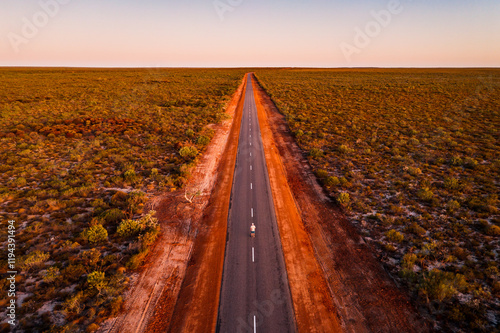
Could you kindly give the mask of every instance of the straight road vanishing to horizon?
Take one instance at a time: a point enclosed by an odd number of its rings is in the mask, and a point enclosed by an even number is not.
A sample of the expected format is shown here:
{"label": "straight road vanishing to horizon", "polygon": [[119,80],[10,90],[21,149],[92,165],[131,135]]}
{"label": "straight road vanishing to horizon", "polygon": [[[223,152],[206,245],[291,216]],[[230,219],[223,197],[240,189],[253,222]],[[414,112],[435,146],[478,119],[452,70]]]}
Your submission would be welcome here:
{"label": "straight road vanishing to horizon", "polygon": [[[248,77],[243,110],[237,157],[232,189],[229,214],[226,250],[217,328],[218,332],[296,332],[293,309],[274,208],[255,103],[251,73]],[[252,222],[256,227],[256,237],[250,237],[250,228]]]}

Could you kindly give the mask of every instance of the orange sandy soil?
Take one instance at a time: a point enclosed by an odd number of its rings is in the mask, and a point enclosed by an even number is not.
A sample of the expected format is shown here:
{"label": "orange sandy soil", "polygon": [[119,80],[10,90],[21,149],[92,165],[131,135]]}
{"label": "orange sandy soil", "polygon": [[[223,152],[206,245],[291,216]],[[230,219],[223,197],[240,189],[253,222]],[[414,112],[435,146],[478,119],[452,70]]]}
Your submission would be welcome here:
{"label": "orange sandy soil", "polygon": [[[142,269],[132,277],[132,286],[124,297],[125,301],[124,310],[120,316],[106,321],[97,332],[153,332],[164,331],[168,329],[186,271],[190,272],[195,259],[203,248],[211,250],[214,257],[213,265],[219,265],[222,270],[225,235],[225,225],[217,229],[217,234],[209,233],[211,223],[216,224],[208,217],[214,210],[214,201],[210,198],[219,197],[217,190],[221,189],[220,183],[221,165],[227,159],[226,146],[232,143],[235,121],[239,125],[236,109],[240,104],[246,81],[244,80],[226,107],[226,111],[232,118],[212,128],[217,132],[193,172],[186,189],[164,194],[154,198],[148,204],[149,208],[157,211],[156,216],[160,222],[161,235],[150,252]],[[215,276],[204,283],[210,284],[209,291],[213,289],[212,285],[220,285],[221,277]],[[195,194],[198,190],[202,193],[190,203],[185,199],[185,192]],[[219,252],[220,263],[215,263],[217,255],[213,252]],[[210,247],[210,244],[222,244],[222,247]],[[217,210],[218,215],[223,211],[223,207]],[[225,176],[232,179],[232,174]],[[187,281],[192,274],[188,274]],[[204,314],[209,312],[198,311]],[[195,330],[201,332],[207,330]]]}
{"label": "orange sandy soil", "polygon": [[[303,153],[296,144],[286,124],[284,116],[279,112],[270,98],[259,85],[255,83],[254,88],[267,161],[287,270],[299,330],[303,332],[333,332],[337,331],[356,332],[427,332],[430,328],[419,316],[406,295],[401,292],[387,273],[373,255],[371,250],[339,207],[326,196],[317,182]],[[330,310],[330,315],[325,315],[324,309]],[[317,268],[318,264],[322,267],[321,271]],[[308,308],[313,303],[312,309]]]}

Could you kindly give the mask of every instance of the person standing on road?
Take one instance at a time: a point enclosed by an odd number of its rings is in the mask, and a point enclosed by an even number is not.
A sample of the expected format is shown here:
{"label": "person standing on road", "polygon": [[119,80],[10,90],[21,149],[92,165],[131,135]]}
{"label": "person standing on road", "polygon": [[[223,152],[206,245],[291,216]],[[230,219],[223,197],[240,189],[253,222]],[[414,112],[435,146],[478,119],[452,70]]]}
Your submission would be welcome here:
{"label": "person standing on road", "polygon": [[256,227],[253,222],[250,227],[251,235],[251,237],[255,237],[255,233]]}

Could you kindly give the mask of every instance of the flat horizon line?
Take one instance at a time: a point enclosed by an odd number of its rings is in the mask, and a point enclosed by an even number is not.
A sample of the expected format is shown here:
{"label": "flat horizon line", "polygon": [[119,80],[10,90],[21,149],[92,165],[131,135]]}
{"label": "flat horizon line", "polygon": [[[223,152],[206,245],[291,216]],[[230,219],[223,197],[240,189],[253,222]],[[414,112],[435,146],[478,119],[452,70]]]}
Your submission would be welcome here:
{"label": "flat horizon line", "polygon": [[40,68],[77,69],[244,69],[248,68],[271,69],[500,69],[500,66],[492,66],[488,67],[482,66],[359,66],[349,67],[345,66],[341,67],[309,66],[68,66],[24,65],[18,66],[4,65],[0,65],[0,69],[9,68]]}

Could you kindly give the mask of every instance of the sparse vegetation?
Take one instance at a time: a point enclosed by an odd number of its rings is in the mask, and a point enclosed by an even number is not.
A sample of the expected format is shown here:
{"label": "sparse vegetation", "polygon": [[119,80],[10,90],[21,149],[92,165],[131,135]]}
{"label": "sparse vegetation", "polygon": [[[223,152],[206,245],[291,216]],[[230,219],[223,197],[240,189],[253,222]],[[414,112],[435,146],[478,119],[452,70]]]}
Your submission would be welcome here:
{"label": "sparse vegetation", "polygon": [[477,332],[495,331],[498,321],[500,277],[498,273],[500,217],[498,211],[500,168],[499,120],[500,116],[500,71],[496,69],[404,69],[397,70],[359,69],[320,70],[306,69],[257,70],[256,75],[285,117],[292,133],[327,191],[343,206],[345,193],[350,199],[348,213],[351,220],[377,251],[381,260],[408,288],[419,308],[434,318],[442,330]]}
{"label": "sparse vegetation", "polygon": [[[189,177],[189,171],[214,135],[213,125],[227,119],[224,107],[243,78],[245,70],[191,69],[63,69],[5,68],[0,70],[0,214],[2,223],[14,218],[17,229],[16,256],[20,259],[17,285],[21,306],[18,310],[19,328],[25,331],[75,332],[94,331],[103,320],[120,312],[123,293],[129,282],[130,274],[143,263],[160,230],[153,212],[148,212],[144,205],[152,195],[165,191],[173,191],[183,186]],[[2,268],[6,266],[7,247],[1,245]],[[1,228],[1,242],[6,241],[6,228]]]}

